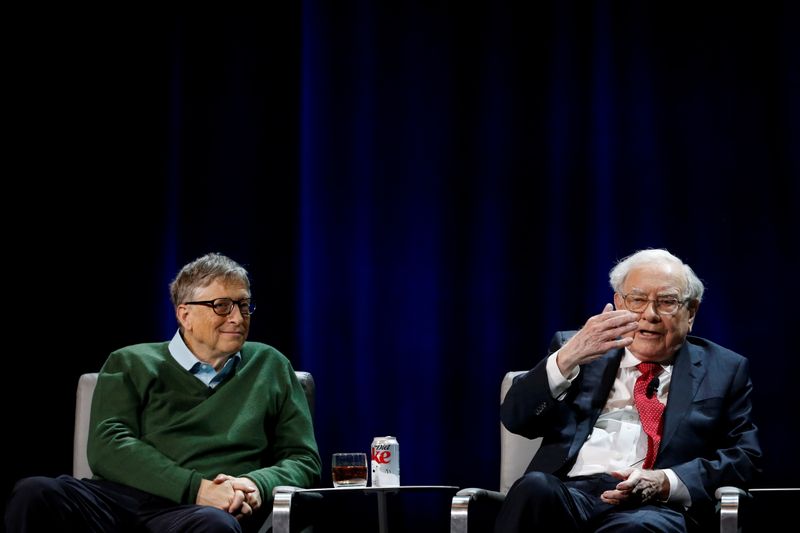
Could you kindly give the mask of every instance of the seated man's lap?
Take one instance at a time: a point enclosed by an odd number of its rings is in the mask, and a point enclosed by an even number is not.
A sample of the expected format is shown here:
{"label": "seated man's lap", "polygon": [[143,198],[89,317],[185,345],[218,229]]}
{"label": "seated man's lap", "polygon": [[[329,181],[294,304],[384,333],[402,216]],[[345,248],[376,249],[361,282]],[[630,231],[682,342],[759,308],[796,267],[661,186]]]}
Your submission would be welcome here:
{"label": "seated man's lap", "polygon": [[551,475],[538,472],[529,472],[518,484],[517,490],[527,493],[522,497],[538,508],[537,514],[542,517],[554,511],[556,515],[561,514],[551,507],[558,504],[578,522],[589,526],[589,530],[604,531],[653,531],[679,533],[685,533],[686,529],[685,519],[682,513],[668,506],[660,504],[646,505],[613,505],[603,502],[600,497],[603,492],[614,488],[619,481],[607,474],[601,474],[561,480]]}
{"label": "seated man's lap", "polygon": [[257,531],[269,514],[269,509],[262,509],[252,517],[243,519],[242,524],[233,516],[225,511],[208,506],[194,505],[179,505],[172,501],[128,486],[104,480],[83,479],[79,480],[65,474],[56,478],[38,476],[22,479],[17,483],[8,507],[18,505],[20,509],[26,509],[31,517],[24,519],[25,524],[44,527],[49,523],[64,525],[68,523],[79,530],[96,531],[156,531],[161,532],[178,531],[199,533]]}

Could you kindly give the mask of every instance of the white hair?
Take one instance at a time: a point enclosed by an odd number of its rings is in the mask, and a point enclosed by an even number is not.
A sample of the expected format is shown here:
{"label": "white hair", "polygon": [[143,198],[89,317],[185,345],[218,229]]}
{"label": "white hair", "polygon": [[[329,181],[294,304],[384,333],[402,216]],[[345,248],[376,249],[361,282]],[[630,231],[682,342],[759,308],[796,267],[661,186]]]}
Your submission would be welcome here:
{"label": "white hair", "polygon": [[683,271],[685,279],[685,287],[683,297],[689,300],[701,301],[704,291],[704,285],[691,268],[665,249],[644,249],[636,252],[618,261],[609,274],[609,283],[615,292],[620,293],[625,280],[627,276],[633,268],[647,264],[655,264],[670,263],[679,265]]}

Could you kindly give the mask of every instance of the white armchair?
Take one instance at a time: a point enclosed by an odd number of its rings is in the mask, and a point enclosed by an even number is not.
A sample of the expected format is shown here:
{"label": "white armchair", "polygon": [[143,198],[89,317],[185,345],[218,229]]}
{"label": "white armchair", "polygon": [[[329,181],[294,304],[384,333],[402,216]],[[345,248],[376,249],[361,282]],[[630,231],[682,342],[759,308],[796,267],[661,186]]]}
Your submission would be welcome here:
{"label": "white armchair", "polygon": [[[510,432],[500,423],[500,466],[499,491],[477,488],[466,488],[461,490],[452,498],[450,533],[473,533],[493,530],[494,520],[505,497],[512,484],[525,473],[528,465],[540,446],[541,438],[529,439]],[[739,510],[742,503],[751,497],[750,493],[735,487],[720,487],[716,492],[720,509],[720,533],[735,533],[739,531]],[[500,403],[503,401],[516,376],[525,373],[524,371],[513,371],[507,373],[501,382]]]}

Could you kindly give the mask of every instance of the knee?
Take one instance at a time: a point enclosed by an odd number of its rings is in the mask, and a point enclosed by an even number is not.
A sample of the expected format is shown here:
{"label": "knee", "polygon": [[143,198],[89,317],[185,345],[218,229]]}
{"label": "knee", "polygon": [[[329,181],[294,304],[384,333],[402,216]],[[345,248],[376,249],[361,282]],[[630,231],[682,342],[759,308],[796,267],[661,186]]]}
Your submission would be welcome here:
{"label": "knee", "polygon": [[76,531],[80,528],[72,528],[72,518],[69,508],[69,504],[65,505],[64,482],[59,479],[36,476],[22,479],[16,483],[6,505],[4,520],[6,531]]}
{"label": "knee", "polygon": [[603,532],[607,531],[617,533],[651,533],[674,532],[686,532],[686,527],[685,522],[682,516],[676,512],[672,511],[661,511],[654,509],[641,508],[631,512],[612,513],[612,518],[603,526],[606,526],[597,530]]}
{"label": "knee", "polygon": [[561,482],[555,477],[547,473],[535,472],[529,472],[522,476],[512,487],[508,494],[514,493],[515,497],[523,497],[527,499],[534,499],[538,501],[542,501],[547,499],[558,493],[561,489]]}
{"label": "knee", "polygon": [[560,486],[561,482],[555,477],[546,473],[536,471],[527,473],[520,478],[517,483],[518,485],[527,491],[546,492],[552,492],[553,489]]}
{"label": "knee", "polygon": [[14,486],[10,499],[9,508],[13,505],[22,503],[27,504],[34,503],[38,501],[46,501],[50,499],[53,494],[61,494],[62,490],[58,479],[40,476],[34,476],[21,479]]}

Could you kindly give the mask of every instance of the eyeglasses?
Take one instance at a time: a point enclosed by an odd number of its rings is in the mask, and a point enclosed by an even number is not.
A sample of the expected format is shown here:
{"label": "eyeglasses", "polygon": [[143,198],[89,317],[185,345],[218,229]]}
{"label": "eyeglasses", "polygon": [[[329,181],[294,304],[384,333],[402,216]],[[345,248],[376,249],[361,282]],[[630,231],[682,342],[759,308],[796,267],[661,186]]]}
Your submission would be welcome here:
{"label": "eyeglasses", "polygon": [[642,295],[636,294],[631,294],[625,295],[621,294],[627,309],[637,313],[644,312],[650,302],[653,302],[655,311],[660,315],[674,315],[687,300],[681,300],[673,296],[663,296],[653,299],[649,299]]}
{"label": "eyeglasses", "polygon": [[232,311],[234,304],[239,308],[240,312],[243,317],[249,317],[255,310],[255,305],[251,298],[246,298],[236,301],[229,298],[218,298],[213,300],[203,301],[184,302],[185,305],[203,305],[209,307],[211,307],[215,314],[222,316],[228,316]]}

